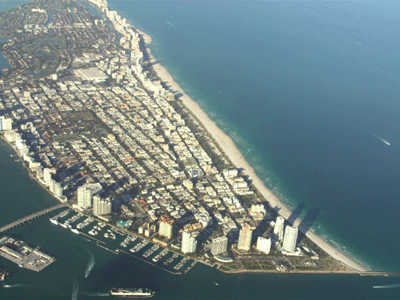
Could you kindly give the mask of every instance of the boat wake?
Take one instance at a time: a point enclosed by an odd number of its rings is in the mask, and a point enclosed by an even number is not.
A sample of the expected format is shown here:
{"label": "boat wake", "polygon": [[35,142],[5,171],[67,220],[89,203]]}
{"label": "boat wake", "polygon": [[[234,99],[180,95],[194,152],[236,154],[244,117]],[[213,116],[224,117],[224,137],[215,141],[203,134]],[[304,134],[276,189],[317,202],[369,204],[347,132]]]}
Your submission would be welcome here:
{"label": "boat wake", "polygon": [[13,284],[7,285],[7,284],[2,287],[11,288],[15,288],[28,287],[28,285],[26,284]]}
{"label": "boat wake", "polygon": [[111,296],[108,293],[94,292],[84,292],[83,295],[91,297],[104,297]]}
{"label": "boat wake", "polygon": [[375,133],[371,133],[373,136],[382,142],[389,146],[392,145],[390,143],[376,134]]}
{"label": "boat wake", "polygon": [[387,289],[400,288],[400,284],[395,284],[391,285],[385,285],[377,286],[373,286],[374,289]]}
{"label": "boat wake", "polygon": [[167,24],[175,28],[177,27],[171,23],[168,21],[167,20]]}
{"label": "boat wake", "polygon": [[88,252],[90,256],[89,260],[85,273],[85,277],[86,279],[89,275],[91,271],[95,264],[95,258],[92,252],[88,251]]}
{"label": "boat wake", "polygon": [[78,293],[79,287],[77,279],[75,275],[74,274],[73,281],[73,285],[72,296],[72,300],[77,300],[78,298]]}

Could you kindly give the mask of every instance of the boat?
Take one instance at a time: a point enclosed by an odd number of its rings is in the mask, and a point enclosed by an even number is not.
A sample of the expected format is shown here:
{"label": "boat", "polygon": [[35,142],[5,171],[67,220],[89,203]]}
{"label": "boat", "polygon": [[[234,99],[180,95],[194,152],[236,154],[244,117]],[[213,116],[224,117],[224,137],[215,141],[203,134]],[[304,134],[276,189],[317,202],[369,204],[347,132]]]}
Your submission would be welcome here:
{"label": "boat", "polygon": [[155,292],[150,289],[140,288],[112,288],[109,292],[110,295],[119,298],[149,298],[154,296]]}
{"label": "boat", "polygon": [[52,218],[50,218],[50,220],[53,224],[58,225],[59,224],[57,220]]}
{"label": "boat", "polygon": [[0,269],[0,281],[6,281],[4,280],[8,279],[9,273],[8,271],[4,269]]}
{"label": "boat", "polygon": [[74,228],[71,228],[71,231],[76,234],[79,234],[80,233],[78,229]]}
{"label": "boat", "polygon": [[67,223],[62,223],[59,225],[63,227],[63,228],[67,228]]}
{"label": "boat", "polygon": [[4,288],[8,288],[12,287],[12,285],[8,285],[7,284],[3,285]]}

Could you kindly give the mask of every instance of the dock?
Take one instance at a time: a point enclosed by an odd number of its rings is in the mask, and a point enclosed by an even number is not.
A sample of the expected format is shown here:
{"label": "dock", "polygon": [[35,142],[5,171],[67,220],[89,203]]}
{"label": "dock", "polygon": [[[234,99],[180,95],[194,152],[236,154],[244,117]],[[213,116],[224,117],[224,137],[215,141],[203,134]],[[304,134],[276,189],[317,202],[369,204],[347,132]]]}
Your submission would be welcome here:
{"label": "dock", "polygon": [[3,237],[0,241],[0,255],[5,258],[19,265],[20,267],[39,272],[52,263],[56,260],[56,258],[44,253],[37,248],[33,248],[29,246],[24,242],[20,240],[14,238],[8,237]]}

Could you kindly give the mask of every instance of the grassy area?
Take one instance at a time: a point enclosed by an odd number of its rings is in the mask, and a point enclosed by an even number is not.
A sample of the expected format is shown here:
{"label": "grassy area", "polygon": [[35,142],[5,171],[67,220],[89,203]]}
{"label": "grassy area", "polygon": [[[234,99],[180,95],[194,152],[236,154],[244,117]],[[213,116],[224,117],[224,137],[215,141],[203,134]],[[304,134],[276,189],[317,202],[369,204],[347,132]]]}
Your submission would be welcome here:
{"label": "grassy area", "polygon": [[67,135],[65,136],[60,136],[55,138],[55,141],[59,142],[63,142],[77,139],[79,137],[76,135]]}
{"label": "grassy area", "polygon": [[28,57],[32,57],[33,74],[46,72],[53,73],[60,64],[60,56],[61,50],[66,48],[66,40],[62,37],[56,37],[50,38],[44,37],[46,38],[41,38],[35,39],[29,42],[24,43],[20,48],[21,53],[27,55]]}
{"label": "grassy area", "polygon": [[73,122],[84,121],[82,122],[93,121],[97,120],[97,117],[90,111],[79,111],[74,114],[70,116],[70,120]]}

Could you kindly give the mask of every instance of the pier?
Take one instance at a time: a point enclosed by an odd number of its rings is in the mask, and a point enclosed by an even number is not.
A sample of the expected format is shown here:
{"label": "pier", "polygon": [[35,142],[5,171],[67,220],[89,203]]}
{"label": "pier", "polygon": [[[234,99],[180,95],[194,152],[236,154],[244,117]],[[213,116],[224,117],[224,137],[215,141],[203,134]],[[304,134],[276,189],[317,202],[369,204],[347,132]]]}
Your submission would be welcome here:
{"label": "pier", "polygon": [[62,203],[43,210],[27,216],[9,224],[0,228],[0,233],[2,233],[6,231],[16,227],[29,221],[44,215],[58,209],[66,206],[67,204]]}

